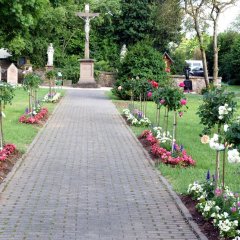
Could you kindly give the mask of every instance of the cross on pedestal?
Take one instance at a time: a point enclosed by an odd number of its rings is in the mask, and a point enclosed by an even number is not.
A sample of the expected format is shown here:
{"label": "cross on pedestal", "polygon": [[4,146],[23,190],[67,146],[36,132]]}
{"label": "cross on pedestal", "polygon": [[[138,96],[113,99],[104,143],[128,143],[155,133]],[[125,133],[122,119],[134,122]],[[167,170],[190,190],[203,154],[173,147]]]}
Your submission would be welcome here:
{"label": "cross on pedestal", "polygon": [[76,13],[76,17],[77,16],[84,20],[85,22],[85,59],[89,59],[89,40],[90,24],[90,20],[94,18],[99,16],[99,13],[90,13],[89,10],[90,12],[89,4],[85,4],[85,12],[80,12]]}

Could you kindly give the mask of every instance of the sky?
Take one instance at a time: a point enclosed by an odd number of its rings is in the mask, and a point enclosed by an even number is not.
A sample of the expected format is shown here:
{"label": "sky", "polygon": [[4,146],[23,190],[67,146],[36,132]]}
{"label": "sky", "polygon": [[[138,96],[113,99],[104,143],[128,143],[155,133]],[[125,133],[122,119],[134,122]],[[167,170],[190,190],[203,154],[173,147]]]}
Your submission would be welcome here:
{"label": "sky", "polygon": [[240,12],[240,0],[238,0],[236,4],[236,6],[231,7],[226,10],[226,11],[221,14],[219,21],[219,32],[223,32],[225,30],[229,27],[231,22],[234,21],[238,14],[239,16]]}

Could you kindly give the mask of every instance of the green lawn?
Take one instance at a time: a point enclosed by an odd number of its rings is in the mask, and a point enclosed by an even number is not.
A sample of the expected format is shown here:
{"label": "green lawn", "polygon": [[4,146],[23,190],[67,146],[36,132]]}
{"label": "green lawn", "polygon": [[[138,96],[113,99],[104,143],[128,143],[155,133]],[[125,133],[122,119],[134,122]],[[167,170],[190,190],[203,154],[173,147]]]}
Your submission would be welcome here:
{"label": "green lawn", "polygon": [[[215,163],[215,151],[211,150],[208,145],[201,144],[199,135],[202,130],[202,126],[198,123],[200,122],[199,118],[196,114],[198,107],[202,101],[202,96],[198,95],[187,95],[188,101],[188,112],[184,113],[183,117],[178,119],[178,125],[177,138],[179,144],[183,144],[188,153],[196,160],[196,167],[187,168],[173,167],[162,164],[159,167],[159,169],[164,176],[169,180],[175,190],[179,193],[186,193],[188,184],[196,180],[202,180],[205,178],[208,168],[214,175]],[[240,192],[240,165],[232,165],[227,163],[226,170],[226,184],[234,191]],[[155,118],[155,104],[149,101],[147,115],[151,120],[154,124]],[[137,136],[145,129],[142,127],[132,127],[132,129]],[[113,102],[117,103],[125,101],[115,99],[114,97]],[[112,94],[108,93],[108,97],[112,98]],[[240,94],[240,88],[235,89]],[[122,108],[121,106],[118,108],[121,113]],[[240,114],[240,110],[238,106],[238,114]],[[170,115],[170,119],[173,119],[172,115]],[[172,122],[170,126],[172,127]]]}
{"label": "green lawn", "polygon": [[[12,102],[12,105],[7,105],[4,111],[6,118],[3,119],[3,124],[4,138],[6,143],[12,143],[16,145],[18,150],[22,152],[26,151],[27,147],[33,140],[37,133],[40,128],[39,126],[27,124],[22,124],[18,122],[19,117],[23,114],[28,106],[28,93],[21,88],[17,88],[15,91],[15,96]],[[43,106],[48,108],[49,112],[52,112],[56,105],[52,103],[43,103]],[[42,99],[44,95],[48,92],[48,89],[39,89],[39,99]],[[65,91],[61,90],[63,96],[64,92]]]}

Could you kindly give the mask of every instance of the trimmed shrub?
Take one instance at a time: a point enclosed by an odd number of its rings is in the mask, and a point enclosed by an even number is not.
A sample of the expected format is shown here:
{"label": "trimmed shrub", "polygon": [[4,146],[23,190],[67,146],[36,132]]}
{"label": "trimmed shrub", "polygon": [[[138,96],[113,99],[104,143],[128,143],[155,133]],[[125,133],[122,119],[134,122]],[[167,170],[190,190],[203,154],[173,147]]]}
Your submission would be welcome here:
{"label": "trimmed shrub", "polygon": [[[118,73],[118,78],[116,82],[115,86],[113,90],[114,94],[118,96],[123,99],[127,99],[130,97],[131,83],[131,79],[139,77],[139,79],[154,80],[161,86],[165,85],[168,80],[167,74],[165,71],[165,64],[163,60],[162,54],[160,53],[151,46],[145,41],[143,41],[138,43],[131,48],[129,50],[126,56],[120,65]],[[122,87],[121,91],[117,90],[120,85]]]}

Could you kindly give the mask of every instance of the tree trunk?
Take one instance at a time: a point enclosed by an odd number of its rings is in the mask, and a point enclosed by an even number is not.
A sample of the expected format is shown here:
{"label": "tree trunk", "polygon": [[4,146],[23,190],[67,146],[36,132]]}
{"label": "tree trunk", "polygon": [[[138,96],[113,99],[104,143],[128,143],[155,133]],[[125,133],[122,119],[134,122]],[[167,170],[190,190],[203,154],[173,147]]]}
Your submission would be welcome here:
{"label": "tree trunk", "polygon": [[226,149],[225,147],[223,154],[223,165],[222,180],[222,188],[224,192],[225,182],[225,168],[226,154]]}
{"label": "tree trunk", "polygon": [[213,38],[213,42],[214,58],[213,75],[213,81],[214,85],[217,85],[218,81],[218,45],[217,41],[218,35],[217,31],[218,15],[217,15],[214,21],[214,25]]}
{"label": "tree trunk", "polygon": [[[174,115],[173,128],[172,143],[172,154],[174,150],[174,145],[176,140],[176,136],[177,122],[177,113],[178,112],[174,111]],[[175,138],[175,142],[174,140]]]}
{"label": "tree trunk", "polygon": [[[220,151],[216,151],[216,161],[215,176],[215,190],[218,186],[218,185],[220,174]],[[220,132],[220,127],[221,127],[219,124],[218,129],[217,135],[218,134],[219,136]]]}
{"label": "tree trunk", "polygon": [[208,68],[207,65],[206,54],[203,41],[202,32],[201,34],[199,24],[196,18],[194,19],[196,34],[197,32],[197,37],[199,44],[202,57],[203,65],[204,77],[206,88],[210,87],[209,86]]}

